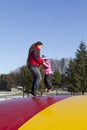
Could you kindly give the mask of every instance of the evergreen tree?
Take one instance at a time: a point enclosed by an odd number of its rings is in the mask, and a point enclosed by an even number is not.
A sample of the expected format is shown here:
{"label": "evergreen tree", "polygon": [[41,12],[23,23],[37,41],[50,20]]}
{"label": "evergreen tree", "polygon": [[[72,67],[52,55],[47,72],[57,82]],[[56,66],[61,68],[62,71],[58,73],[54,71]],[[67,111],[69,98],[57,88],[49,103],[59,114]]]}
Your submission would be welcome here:
{"label": "evergreen tree", "polygon": [[61,82],[61,75],[59,71],[60,70],[55,70],[54,74],[53,75],[53,83],[54,87],[58,87],[57,88],[60,86]]}
{"label": "evergreen tree", "polygon": [[77,49],[76,56],[76,58],[72,61],[70,62],[69,67],[67,71],[67,75],[69,80],[69,84],[68,87],[71,92],[75,92],[80,93],[81,91],[83,95],[87,90],[87,53],[86,46],[82,40],[79,47],[79,49]]}
{"label": "evergreen tree", "polygon": [[29,95],[31,89],[32,83],[32,76],[27,66],[23,66],[21,69],[20,76],[21,74],[21,84],[23,87],[25,92]]}
{"label": "evergreen tree", "polygon": [[82,41],[81,41],[79,49],[77,49],[76,56],[76,60],[75,61],[77,65],[77,69],[76,73],[77,77],[74,79],[77,79],[77,84],[79,84],[81,89],[80,90],[82,93],[83,95],[85,91],[86,93],[87,89],[87,51],[85,43]]}
{"label": "evergreen tree", "polygon": [[7,75],[3,74],[1,74],[0,77],[0,90],[11,91],[11,89],[8,85]]}
{"label": "evergreen tree", "polygon": [[69,68],[68,66],[66,73],[67,77],[67,82],[66,80],[67,84],[68,91],[72,93],[72,94],[77,93],[79,92],[79,88],[80,86],[77,87],[76,83],[77,77],[75,77],[76,71],[76,65],[75,60],[71,60],[69,64]]}

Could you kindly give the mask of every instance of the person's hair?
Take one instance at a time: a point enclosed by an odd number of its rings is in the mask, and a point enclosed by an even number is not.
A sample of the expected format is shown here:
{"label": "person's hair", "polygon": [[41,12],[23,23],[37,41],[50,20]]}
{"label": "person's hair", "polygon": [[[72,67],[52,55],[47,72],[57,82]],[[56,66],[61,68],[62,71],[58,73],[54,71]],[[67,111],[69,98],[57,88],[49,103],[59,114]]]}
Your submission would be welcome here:
{"label": "person's hair", "polygon": [[43,43],[39,41],[35,43],[36,46],[41,45],[43,45]]}
{"label": "person's hair", "polygon": [[37,41],[37,42],[32,44],[29,49],[27,61],[27,63],[29,59],[32,51],[33,51],[34,46],[38,46],[43,45],[43,43],[39,41]]}

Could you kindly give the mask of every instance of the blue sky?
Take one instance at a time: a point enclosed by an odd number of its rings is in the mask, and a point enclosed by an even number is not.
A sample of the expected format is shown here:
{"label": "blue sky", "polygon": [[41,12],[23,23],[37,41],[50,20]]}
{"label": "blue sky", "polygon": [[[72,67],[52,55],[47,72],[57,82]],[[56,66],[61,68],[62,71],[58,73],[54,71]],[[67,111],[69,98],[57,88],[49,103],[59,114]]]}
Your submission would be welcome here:
{"label": "blue sky", "polygon": [[31,44],[37,41],[41,41],[44,45],[41,51],[41,55],[44,54],[49,58],[57,59],[66,58],[71,58],[75,57],[75,53],[78,48],[81,41],[82,39],[86,44],[87,42],[87,0],[0,0],[0,74],[4,73],[6,74],[12,71],[21,66],[26,64],[27,54],[28,54],[28,50]]}

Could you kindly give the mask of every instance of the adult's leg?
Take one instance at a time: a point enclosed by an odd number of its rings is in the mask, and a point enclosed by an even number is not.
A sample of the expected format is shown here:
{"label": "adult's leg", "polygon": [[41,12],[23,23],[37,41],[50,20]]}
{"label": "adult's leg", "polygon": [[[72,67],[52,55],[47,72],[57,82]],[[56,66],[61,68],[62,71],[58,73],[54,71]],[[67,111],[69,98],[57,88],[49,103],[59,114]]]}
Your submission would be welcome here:
{"label": "adult's leg", "polygon": [[34,93],[37,93],[35,92],[39,89],[39,85],[41,80],[41,74],[39,68],[35,66],[30,66],[30,71],[32,72],[33,76],[32,89],[30,90]]}

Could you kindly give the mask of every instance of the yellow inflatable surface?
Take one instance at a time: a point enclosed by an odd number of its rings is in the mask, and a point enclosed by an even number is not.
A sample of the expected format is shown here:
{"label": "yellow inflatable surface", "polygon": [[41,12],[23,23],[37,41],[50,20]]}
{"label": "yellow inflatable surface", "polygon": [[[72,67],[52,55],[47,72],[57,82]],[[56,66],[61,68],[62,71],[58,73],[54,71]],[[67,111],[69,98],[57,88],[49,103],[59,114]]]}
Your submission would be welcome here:
{"label": "yellow inflatable surface", "polygon": [[84,96],[76,96],[70,97],[55,103],[49,106],[38,113],[29,120],[22,125],[18,130],[87,130],[87,97],[86,95]]}

